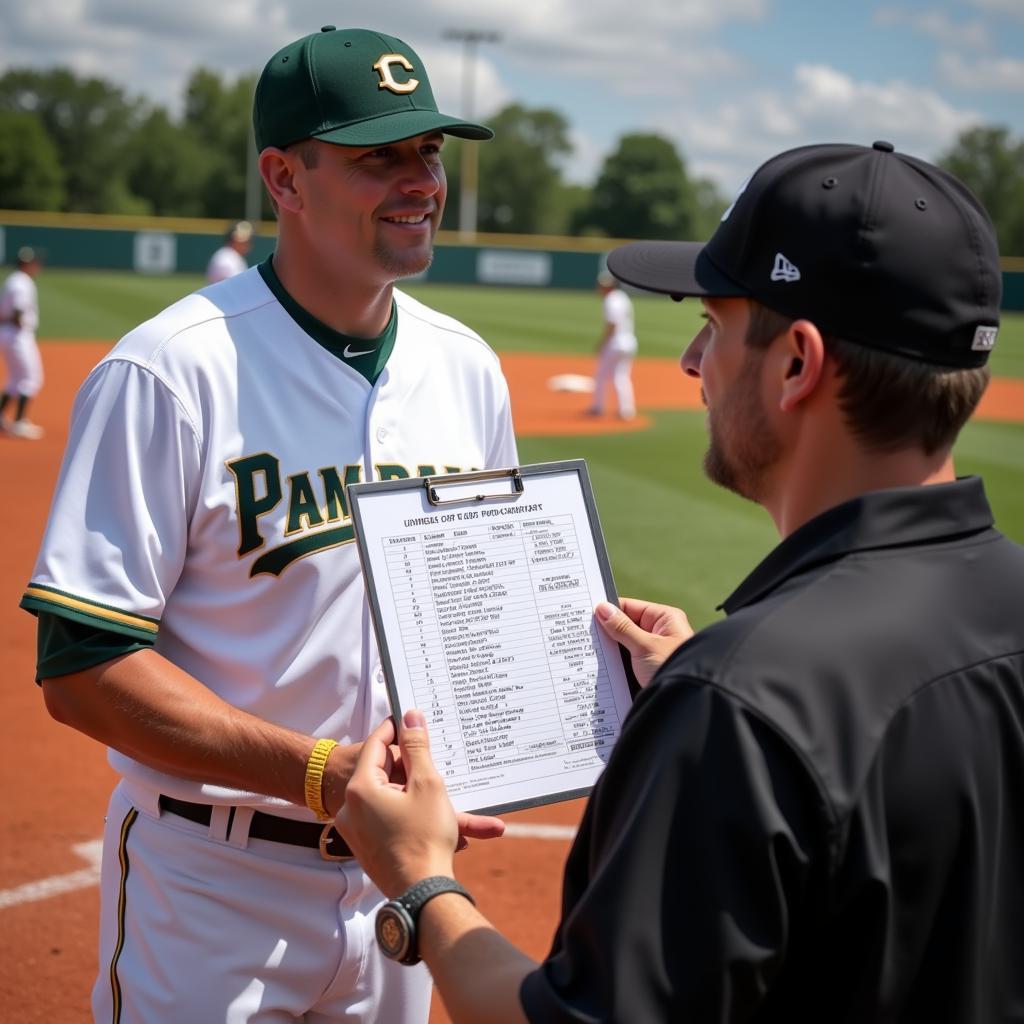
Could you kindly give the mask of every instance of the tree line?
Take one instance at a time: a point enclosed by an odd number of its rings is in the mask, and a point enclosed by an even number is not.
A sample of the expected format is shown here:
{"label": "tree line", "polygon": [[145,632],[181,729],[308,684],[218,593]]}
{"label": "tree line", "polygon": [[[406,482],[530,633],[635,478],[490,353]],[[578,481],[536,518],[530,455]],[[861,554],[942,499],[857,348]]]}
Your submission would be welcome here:
{"label": "tree line", "polygon": [[[50,70],[14,69],[0,77],[0,208],[32,210],[226,218],[241,218],[246,208],[246,176],[255,75],[232,80],[202,67],[188,79],[181,114],[175,118],[163,107],[129,96],[115,84],[58,67]],[[693,177],[671,141],[652,133],[624,135],[591,188],[566,182],[561,163],[571,157],[570,126],[560,111],[510,104],[488,119],[497,137],[479,149],[478,230],[492,232],[623,237],[697,238],[709,235],[727,202],[708,181]],[[442,227],[457,229],[462,141],[449,138],[445,149],[450,193]],[[263,195],[261,217],[272,219],[271,207]]]}
{"label": "tree line", "polygon": [[[0,76],[0,209],[161,215],[234,219],[244,216],[254,74],[233,80],[201,67],[188,79],[181,115],[174,119],[164,107],[130,96],[111,82],[57,68],[48,70],[13,69]],[[646,238],[707,239],[728,202],[711,181],[694,176],[671,140],[652,132],[622,135],[591,187],[567,182],[562,167],[572,154],[569,123],[559,111],[512,103],[488,119],[496,138],[479,148],[478,230],[492,232]],[[969,184],[992,214],[1004,254],[1024,254],[1024,144],[1002,126],[978,126],[965,131],[939,162]],[[454,230],[458,225],[461,140],[449,139],[444,150],[450,195],[442,226]],[[261,217],[274,216],[264,195]]]}

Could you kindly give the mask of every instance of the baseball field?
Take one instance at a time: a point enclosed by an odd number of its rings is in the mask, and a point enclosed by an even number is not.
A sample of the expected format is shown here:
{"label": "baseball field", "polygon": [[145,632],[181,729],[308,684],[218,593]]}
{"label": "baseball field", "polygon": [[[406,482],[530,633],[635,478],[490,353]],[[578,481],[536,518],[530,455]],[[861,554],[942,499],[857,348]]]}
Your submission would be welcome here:
{"label": "baseball field", "polygon": [[[0,769],[4,797],[0,833],[0,1016],[24,1023],[88,1021],[88,994],[94,972],[98,840],[112,775],[97,744],[50,721],[32,679],[35,654],[34,621],[16,606],[32,568],[66,436],[70,403],[83,377],[120,334],[202,283],[198,276],[147,277],[117,273],[45,270],[39,279],[42,349],[47,382],[32,411],[47,433],[39,443],[0,438],[0,455],[6,498],[0,505],[0,607],[3,704]],[[698,628],[717,618],[716,607],[777,539],[765,512],[710,485],[699,470],[706,437],[698,390],[677,368],[678,354],[698,327],[699,304],[643,296],[635,300],[640,353],[634,374],[640,416],[629,423],[583,416],[589,396],[549,390],[554,375],[590,373],[602,312],[596,294],[415,284],[406,290],[477,329],[499,352],[510,381],[521,459],[525,464],[579,456],[588,462],[619,592],[683,605]],[[459,857],[459,874],[487,914],[532,956],[544,955],[557,917],[562,864],[582,805],[577,801],[509,815],[511,834],[501,841],[477,845]],[[975,420],[965,429],[956,452],[958,472],[983,474],[1000,528],[1024,542],[1024,314],[1008,314],[993,357],[994,382]],[[433,1024],[448,1020],[441,1006],[434,1006]]]}

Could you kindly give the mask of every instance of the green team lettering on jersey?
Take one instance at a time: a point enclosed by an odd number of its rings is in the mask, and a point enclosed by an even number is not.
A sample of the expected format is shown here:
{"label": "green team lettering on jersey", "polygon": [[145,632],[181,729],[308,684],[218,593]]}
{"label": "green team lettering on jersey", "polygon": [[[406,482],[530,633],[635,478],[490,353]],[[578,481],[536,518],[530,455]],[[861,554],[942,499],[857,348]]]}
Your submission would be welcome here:
{"label": "green team lettering on jersey", "polygon": [[[348,484],[361,482],[361,465],[345,465],[344,482],[336,467],[323,467],[314,474],[307,470],[287,476],[287,517],[281,543],[271,547],[254,560],[249,573],[250,577],[262,574],[278,575],[296,560],[318,552],[353,542],[355,538],[345,488]],[[239,535],[238,557],[242,557],[269,544],[260,531],[260,520],[278,507],[285,498],[285,488],[280,475],[280,460],[265,452],[232,460],[224,464],[234,477]],[[374,470],[381,481],[438,475],[434,465],[419,464],[414,475],[407,467],[396,464],[377,464]],[[445,474],[462,472],[458,466],[445,465]],[[331,522],[344,524],[330,529],[322,528]]]}

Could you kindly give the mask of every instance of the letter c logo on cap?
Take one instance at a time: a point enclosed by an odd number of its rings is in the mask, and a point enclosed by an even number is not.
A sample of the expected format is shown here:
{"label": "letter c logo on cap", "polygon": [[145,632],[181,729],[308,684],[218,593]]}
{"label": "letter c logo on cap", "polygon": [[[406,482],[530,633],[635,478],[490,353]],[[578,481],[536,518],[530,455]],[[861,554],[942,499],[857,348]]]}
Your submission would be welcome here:
{"label": "letter c logo on cap", "polygon": [[391,65],[396,64],[400,65],[407,71],[413,71],[413,66],[404,55],[396,53],[388,53],[381,56],[373,66],[380,76],[379,89],[387,89],[397,94],[405,94],[413,92],[419,86],[419,79],[411,78],[404,82],[397,82],[392,74]]}

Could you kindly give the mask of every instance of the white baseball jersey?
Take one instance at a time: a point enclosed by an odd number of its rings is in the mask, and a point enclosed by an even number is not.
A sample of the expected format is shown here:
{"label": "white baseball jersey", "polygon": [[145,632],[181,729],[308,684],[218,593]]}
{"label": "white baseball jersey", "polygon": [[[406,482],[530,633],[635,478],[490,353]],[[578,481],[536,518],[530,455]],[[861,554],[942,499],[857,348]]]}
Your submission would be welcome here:
{"label": "white baseball jersey", "polygon": [[[155,648],[234,706],[270,721],[313,735],[358,742],[390,712],[364,591],[344,485],[350,482],[516,465],[507,387],[494,352],[471,330],[396,290],[397,333],[392,353],[375,386],[298,327],[255,269],[184,298],[125,337],[85,380],[75,401],[70,435],[43,544],[26,599],[43,609],[137,637],[156,637]],[[111,765],[137,787],[196,802],[260,805],[282,816],[312,818],[308,810],[268,798],[164,775],[112,750]]]}
{"label": "white baseball jersey", "polygon": [[636,353],[638,345],[634,329],[634,319],[632,302],[627,294],[620,289],[612,289],[603,296],[603,311],[605,322],[613,326],[613,332],[608,344],[609,349],[619,352]]}
{"label": "white baseball jersey", "polygon": [[[32,396],[38,393],[43,383],[43,371],[36,340],[39,316],[37,286],[32,276],[21,270],[16,270],[7,277],[0,293],[0,348],[8,371],[4,388],[6,394]],[[14,324],[15,313],[20,314],[20,324]]]}
{"label": "white baseball jersey", "polygon": [[248,264],[245,258],[236,250],[230,246],[225,245],[214,252],[207,265],[206,275],[208,283],[214,283],[245,272],[248,268]]}
{"label": "white baseball jersey", "polygon": [[0,298],[0,323],[7,326],[16,312],[21,315],[21,329],[34,333],[38,327],[38,294],[36,284],[32,276],[21,270],[15,270],[5,280]]}

